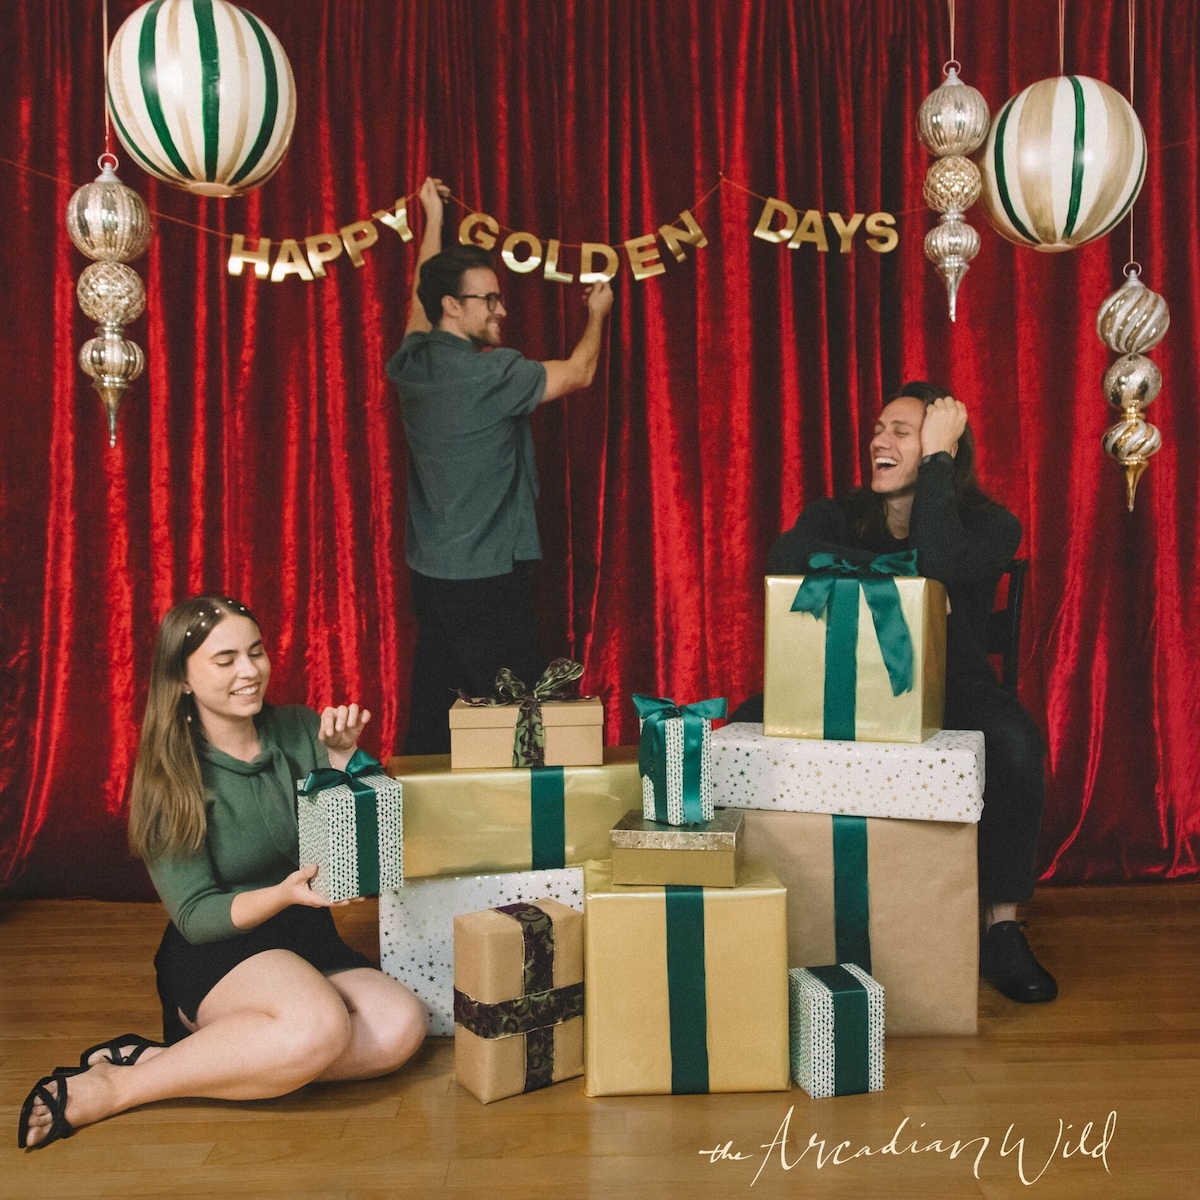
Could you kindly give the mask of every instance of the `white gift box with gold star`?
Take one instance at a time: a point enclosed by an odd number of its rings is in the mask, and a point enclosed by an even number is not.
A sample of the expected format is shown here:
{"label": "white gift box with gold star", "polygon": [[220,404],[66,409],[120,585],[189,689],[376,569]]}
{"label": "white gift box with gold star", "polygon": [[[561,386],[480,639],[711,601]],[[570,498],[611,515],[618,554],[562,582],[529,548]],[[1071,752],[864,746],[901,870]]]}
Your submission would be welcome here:
{"label": "white gift box with gold star", "polygon": [[979,731],[940,730],[922,743],[882,743],[766,737],[761,724],[732,723],[711,734],[711,764],[714,803],[720,807],[966,823],[977,823],[981,815],[984,778],[984,737]]}

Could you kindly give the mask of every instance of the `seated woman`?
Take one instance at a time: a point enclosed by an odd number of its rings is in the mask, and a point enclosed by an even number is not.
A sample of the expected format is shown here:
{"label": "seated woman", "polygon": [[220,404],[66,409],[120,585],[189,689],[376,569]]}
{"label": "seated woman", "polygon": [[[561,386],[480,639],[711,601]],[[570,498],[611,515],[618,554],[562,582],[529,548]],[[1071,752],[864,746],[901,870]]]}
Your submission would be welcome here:
{"label": "seated woman", "polygon": [[767,570],[770,574],[805,574],[811,553],[832,552],[862,564],[883,553],[915,548],[919,574],[946,584],[951,610],[948,617],[945,728],[982,730],[985,737],[986,781],[978,844],[979,884],[985,929],[981,947],[981,975],[1004,995],[1022,1002],[1052,1001],[1058,992],[1054,978],[1038,964],[1016,919],[1017,905],[1031,899],[1044,798],[1043,742],[1036,725],[1014,697],[998,685],[986,655],[986,629],[1000,576],[1021,543],[1021,526],[1015,517],[980,491],[974,468],[974,441],[965,406],[934,385],[912,381],[882,410],[870,443],[870,486],[839,499],[818,501],[805,508],[794,527],[779,538],[768,551]]}
{"label": "seated woman", "polygon": [[417,997],[340,940],[326,899],[309,887],[318,867],[299,864],[295,784],[317,766],[345,767],[371,714],[355,705],[325,709],[320,717],[306,707],[272,707],[263,703],[271,670],[257,621],[244,605],[226,597],[199,596],[179,604],[166,615],[158,632],[131,800],[130,846],[143,858],[171,919],[155,958],[166,1045],[128,1034],[83,1052],[79,1067],[60,1068],[37,1083],[21,1110],[18,1145],[43,1147],[85,1125],[145,1103],[180,1096],[243,1100],[280,1096],[306,1084],[370,1078],[395,1071],[417,1051],[427,1030],[427,1014]]}

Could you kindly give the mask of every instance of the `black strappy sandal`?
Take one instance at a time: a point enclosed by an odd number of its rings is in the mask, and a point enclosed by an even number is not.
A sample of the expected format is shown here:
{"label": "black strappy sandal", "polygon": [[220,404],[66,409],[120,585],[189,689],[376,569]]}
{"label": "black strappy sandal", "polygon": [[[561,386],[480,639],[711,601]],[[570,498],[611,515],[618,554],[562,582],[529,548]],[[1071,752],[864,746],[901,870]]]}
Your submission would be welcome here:
{"label": "black strappy sandal", "polygon": [[[166,1044],[149,1040],[135,1033],[129,1033],[92,1046],[84,1051],[80,1058],[80,1068],[85,1070],[106,1060],[116,1066],[130,1066],[136,1063],[145,1050],[152,1048],[161,1048]],[[99,1052],[105,1052],[109,1057],[94,1063],[90,1062],[91,1057]]]}
{"label": "black strappy sandal", "polygon": [[[18,1149],[39,1149],[63,1138],[72,1136],[75,1130],[65,1116],[67,1101],[67,1078],[83,1073],[81,1069],[71,1068],[44,1077],[36,1084],[27,1097],[21,1110],[18,1132]],[[51,1114],[51,1122],[45,1138],[31,1146],[27,1145],[31,1118],[34,1106],[39,1098],[44,1102]],[[52,1083],[58,1083],[57,1093],[51,1092],[47,1086]]]}

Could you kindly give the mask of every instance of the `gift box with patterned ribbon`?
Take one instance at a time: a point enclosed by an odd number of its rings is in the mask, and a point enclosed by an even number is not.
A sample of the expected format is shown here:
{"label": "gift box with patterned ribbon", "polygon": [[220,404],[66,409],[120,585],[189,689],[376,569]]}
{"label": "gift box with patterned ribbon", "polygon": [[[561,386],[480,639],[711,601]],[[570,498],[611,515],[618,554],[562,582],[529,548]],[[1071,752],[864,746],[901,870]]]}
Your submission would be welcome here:
{"label": "gift box with patterned ribbon", "polygon": [[813,1098],[819,1098],[882,1091],[884,1084],[884,989],[866,972],[853,964],[789,969],[791,1068],[793,1080]]}
{"label": "gift box with patterned ribbon", "polygon": [[379,762],[361,750],[356,750],[343,770],[319,767],[298,783],[297,810],[300,864],[317,863],[319,870],[310,887],[333,901],[377,895],[380,891],[399,888],[403,881],[402,784],[388,776]]}
{"label": "gift box with patterned ribbon", "polygon": [[713,721],[726,715],[726,699],[716,698],[682,706],[669,699],[634,694],[632,698],[640,720],[639,769],[642,776],[643,813],[646,819],[677,826],[712,821],[714,814],[709,746]]}

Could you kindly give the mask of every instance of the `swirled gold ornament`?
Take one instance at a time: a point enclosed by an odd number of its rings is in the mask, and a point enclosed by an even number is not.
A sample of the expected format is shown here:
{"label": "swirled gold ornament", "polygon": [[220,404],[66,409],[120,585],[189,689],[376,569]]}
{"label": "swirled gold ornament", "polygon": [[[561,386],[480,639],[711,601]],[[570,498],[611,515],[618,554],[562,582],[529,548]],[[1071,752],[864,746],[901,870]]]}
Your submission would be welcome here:
{"label": "swirled gold ornament", "polygon": [[116,159],[106,155],[101,158],[101,174],[92,182],[81,187],[72,195],[66,210],[66,226],[74,245],[89,258],[99,261],[128,262],[140,256],[148,246],[152,231],[152,225],[149,210],[139,194],[123,184],[115,174]]}
{"label": "swirled gold ornament", "polygon": [[102,325],[113,324],[122,326],[137,318],[145,309],[146,296],[142,280],[132,268],[115,261],[99,261],[91,264],[81,273],[77,286],[77,296],[81,308],[88,317]]}
{"label": "swirled gold ornament", "polygon": [[967,158],[955,155],[938,158],[928,169],[923,189],[923,196],[928,206],[940,213],[957,212],[961,214],[978,200],[982,185],[981,177],[977,166]]}
{"label": "swirled gold ornament", "polygon": [[1136,409],[1124,410],[1122,419],[1105,431],[1102,437],[1102,445],[1105,452],[1116,460],[1125,474],[1128,511],[1133,512],[1137,485],[1147,465],[1148,459],[1161,448],[1161,435],[1158,429],[1144,420]]}
{"label": "swirled gold ornament", "polygon": [[143,352],[137,344],[124,338],[118,325],[102,325],[97,331],[97,335],[81,347],[78,361],[82,370],[92,378],[93,386],[101,398],[106,411],[110,448],[116,444],[118,411],[122,396],[129,385],[141,375],[145,362]]}
{"label": "swirled gold ornament", "polygon": [[1126,354],[1114,362],[1105,373],[1102,382],[1102,387],[1105,397],[1112,406],[1127,410],[1138,411],[1148,406],[1159,394],[1162,384],[1161,372],[1153,361],[1139,354]]}
{"label": "swirled gold ornament", "polygon": [[978,90],[962,82],[954,66],[949,66],[945,81],[924,99],[919,109],[917,123],[918,135],[923,145],[933,154],[939,157],[970,154],[982,143],[988,132],[990,117],[987,102]]}
{"label": "swirled gold ornament", "polygon": [[945,282],[949,301],[949,314],[952,321],[956,320],[956,298],[959,285],[980,248],[980,240],[978,232],[963,220],[960,213],[950,212],[940,217],[938,223],[926,236],[924,244],[925,255],[935,266]]}
{"label": "swirled gold ornament", "polygon": [[1097,333],[1103,343],[1117,354],[1144,353],[1159,343],[1167,331],[1170,321],[1170,313],[1165,299],[1141,282],[1138,271],[1132,263],[1126,272],[1126,282],[1102,302],[1097,318]]}

